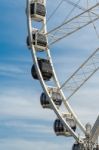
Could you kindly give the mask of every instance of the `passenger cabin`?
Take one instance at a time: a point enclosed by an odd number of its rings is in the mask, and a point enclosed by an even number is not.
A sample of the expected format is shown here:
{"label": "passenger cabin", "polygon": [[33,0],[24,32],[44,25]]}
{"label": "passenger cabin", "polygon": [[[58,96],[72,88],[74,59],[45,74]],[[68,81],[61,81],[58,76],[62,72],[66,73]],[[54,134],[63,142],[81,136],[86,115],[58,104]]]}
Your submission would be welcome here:
{"label": "passenger cabin", "polygon": [[[52,92],[51,95],[51,97],[53,101],[57,107],[61,106],[62,102],[62,99],[61,95],[57,92]],[[49,99],[45,93],[42,93],[40,98],[41,104],[43,108],[47,108],[51,109],[51,105],[49,101]]]}
{"label": "passenger cabin", "polygon": [[[40,58],[36,59],[38,60],[39,69],[40,69],[42,76],[45,81],[49,81],[52,77],[53,73],[52,75],[52,68],[50,64],[49,60],[44,59]],[[31,73],[33,78],[39,80],[35,67],[35,65],[33,65],[31,69]]]}
{"label": "passenger cabin", "polygon": [[93,148],[93,150],[99,150],[99,145],[96,145],[96,148]]}
{"label": "passenger cabin", "polygon": [[44,3],[43,3],[38,0],[34,1],[32,1],[30,5],[30,12],[32,19],[37,20],[35,21],[40,21],[44,20],[44,18],[46,14],[46,9]]}
{"label": "passenger cabin", "polygon": [[[62,136],[67,136],[67,137],[71,136],[70,131],[69,133],[68,129],[66,129],[60,120],[61,119],[56,119],[54,123],[54,130],[57,136],[64,135]],[[75,133],[76,128],[76,124],[73,118],[68,117],[67,116],[66,121],[68,124],[68,126],[69,124],[71,128]]]}
{"label": "passenger cabin", "polygon": [[29,36],[27,36],[26,42],[29,49],[30,49],[30,47]]}
{"label": "passenger cabin", "polygon": [[83,145],[78,143],[74,143],[73,148],[72,146],[72,150],[84,150],[84,149]]}
{"label": "passenger cabin", "polygon": [[[33,32],[32,30],[32,41],[33,39],[32,43],[34,46],[37,52],[38,51],[42,51],[46,50],[47,46],[47,39],[45,34],[39,32],[34,30]],[[27,37],[27,42],[26,40],[27,44],[27,45],[30,49],[29,37]]]}

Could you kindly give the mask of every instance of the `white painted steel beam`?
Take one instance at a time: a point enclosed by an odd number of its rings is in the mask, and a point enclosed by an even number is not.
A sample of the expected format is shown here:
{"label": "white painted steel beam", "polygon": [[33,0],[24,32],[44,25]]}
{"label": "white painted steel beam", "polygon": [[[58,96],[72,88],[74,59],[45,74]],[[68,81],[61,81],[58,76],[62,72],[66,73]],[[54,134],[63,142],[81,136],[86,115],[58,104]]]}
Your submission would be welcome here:
{"label": "white painted steel beam", "polygon": [[91,135],[90,138],[93,143],[96,143],[98,139],[99,135],[99,115],[91,131]]}

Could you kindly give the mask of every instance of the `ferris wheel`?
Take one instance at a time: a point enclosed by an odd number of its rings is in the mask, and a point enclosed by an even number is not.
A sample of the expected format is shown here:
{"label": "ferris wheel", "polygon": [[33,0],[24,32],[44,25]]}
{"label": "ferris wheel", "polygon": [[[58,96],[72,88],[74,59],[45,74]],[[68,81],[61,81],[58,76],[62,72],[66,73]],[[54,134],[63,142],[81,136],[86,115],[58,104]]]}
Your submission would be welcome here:
{"label": "ferris wheel", "polygon": [[[31,52],[33,60],[33,65],[31,69],[31,73],[33,78],[40,81],[43,91],[41,94],[40,101],[43,108],[50,109],[54,111],[57,117],[54,123],[54,130],[57,136],[62,135],[66,137],[73,137],[76,141],[72,147],[72,150],[99,150],[98,146],[97,141],[99,134],[99,115],[93,127],[87,123],[86,126],[83,125],[71,106],[68,101],[85,83],[94,73],[98,71],[99,67],[99,63],[96,63],[99,56],[99,48],[95,49],[94,51],[67,80],[65,80],[63,84],[60,85],[60,83],[57,77],[52,60],[50,52],[50,46],[71,35],[85,27],[92,24],[96,33],[97,37],[99,37],[95,23],[99,18],[99,4],[98,0],[94,1],[94,2],[90,7],[90,1],[86,0],[87,7],[86,8],[79,4],[81,0],[75,2],[71,0],[60,0],[56,7],[52,13],[47,20],[46,0],[27,0],[26,12],[27,18],[28,33],[27,40],[27,45]],[[52,30],[47,31],[47,23],[59,8],[64,1],[73,7],[65,19],[60,25],[56,25]],[[69,20],[69,17],[76,8],[82,11],[77,13],[79,14],[72,16]],[[63,87],[70,90],[70,94],[66,97],[63,91]],[[82,134],[83,135],[78,135],[77,131],[78,127]],[[52,84],[48,86],[48,84],[51,79]],[[42,57],[38,57],[40,52]],[[82,20],[83,17],[83,22]]]}

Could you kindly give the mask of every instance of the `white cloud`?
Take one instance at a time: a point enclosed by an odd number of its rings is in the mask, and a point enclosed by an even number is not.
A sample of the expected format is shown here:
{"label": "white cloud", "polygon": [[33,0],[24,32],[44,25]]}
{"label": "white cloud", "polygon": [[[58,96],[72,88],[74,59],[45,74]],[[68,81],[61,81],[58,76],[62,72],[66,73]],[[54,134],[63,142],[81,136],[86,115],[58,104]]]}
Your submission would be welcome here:
{"label": "white cloud", "polygon": [[38,141],[28,141],[20,139],[18,140],[14,140],[10,139],[12,140],[0,140],[0,148],[4,150],[8,149],[13,150],[13,149],[16,150],[23,150],[21,149],[28,150],[26,149],[31,150],[35,149],[38,150],[42,150],[46,148],[46,150],[56,150],[65,149],[63,150],[67,149],[69,150],[70,146],[71,147],[70,143],[67,143],[65,142],[62,144],[55,143],[51,141],[52,142],[44,141],[43,142],[41,141],[36,142]]}
{"label": "white cloud", "polygon": [[43,110],[43,109],[40,104],[40,93],[37,93],[35,90],[35,88],[33,92],[32,93],[33,88],[31,91],[27,91],[15,88],[11,89],[7,90],[9,91],[4,91],[0,97],[0,115],[7,115],[19,117],[29,117],[34,119],[38,118],[39,119],[45,119],[45,117],[48,121],[49,120],[51,119],[50,115],[53,116],[55,115],[53,115],[54,113],[50,110]]}
{"label": "white cloud", "polygon": [[15,75],[15,73],[19,74],[17,73],[22,74],[23,73],[22,69],[18,66],[17,65],[9,64],[1,64],[0,67],[0,73],[3,74],[1,73],[10,74],[8,73],[13,74],[14,73]]}
{"label": "white cloud", "polygon": [[[3,126],[5,130],[6,128],[10,130],[12,128],[15,130],[19,130],[21,131],[29,133],[27,134],[32,133],[34,134],[35,133],[39,133],[40,136],[40,134],[44,135],[42,134],[48,135],[52,135],[54,134],[53,127],[53,125],[51,128],[50,123],[49,119],[48,121],[45,119],[44,118],[42,122],[42,119],[40,123],[39,118],[36,118],[35,121],[33,117],[32,119],[32,116],[30,120],[28,117],[24,119],[21,117],[20,119],[12,117],[13,118],[7,119],[7,120],[3,118],[4,119],[0,119],[1,120],[3,121],[0,122],[0,126]],[[45,121],[46,123],[46,124],[44,123]],[[10,139],[10,134],[9,137]],[[16,137],[17,139],[17,134]]]}

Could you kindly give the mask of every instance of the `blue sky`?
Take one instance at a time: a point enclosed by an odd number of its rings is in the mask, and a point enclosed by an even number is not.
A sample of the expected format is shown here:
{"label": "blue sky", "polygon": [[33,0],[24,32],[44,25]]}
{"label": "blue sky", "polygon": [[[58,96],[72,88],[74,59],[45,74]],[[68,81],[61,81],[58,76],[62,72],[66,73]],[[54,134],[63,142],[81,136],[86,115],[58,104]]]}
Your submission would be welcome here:
{"label": "blue sky", "polygon": [[[44,149],[46,146],[46,150],[57,150],[61,149],[65,150],[69,150],[73,142],[72,138],[67,139],[64,137],[56,137],[53,130],[53,123],[56,117],[54,113],[50,110],[43,110],[40,105],[39,98],[42,91],[39,82],[32,79],[30,71],[32,64],[32,60],[30,52],[27,47],[25,41],[26,41],[27,31],[25,11],[26,4],[25,0],[16,0],[18,1],[10,0],[0,0],[0,149],[3,150],[34,150],[32,149],[40,150]],[[94,49],[98,47],[98,40],[92,26],[89,27],[66,39],[51,47],[51,51],[56,71],[59,78],[62,81],[70,75],[87,57]],[[98,76],[97,72],[84,87],[72,98],[70,102],[74,109],[77,113],[84,125],[87,121],[94,122],[98,113],[99,104],[98,100],[99,96],[99,88],[97,82],[99,81]],[[48,1],[48,15],[50,11],[52,6],[52,1]],[[60,21],[59,18],[55,17],[57,21]],[[54,7],[57,2],[57,0],[53,6]],[[51,23],[49,21],[49,29]],[[61,7],[61,13],[63,13]],[[60,68],[62,64],[63,68]]]}

